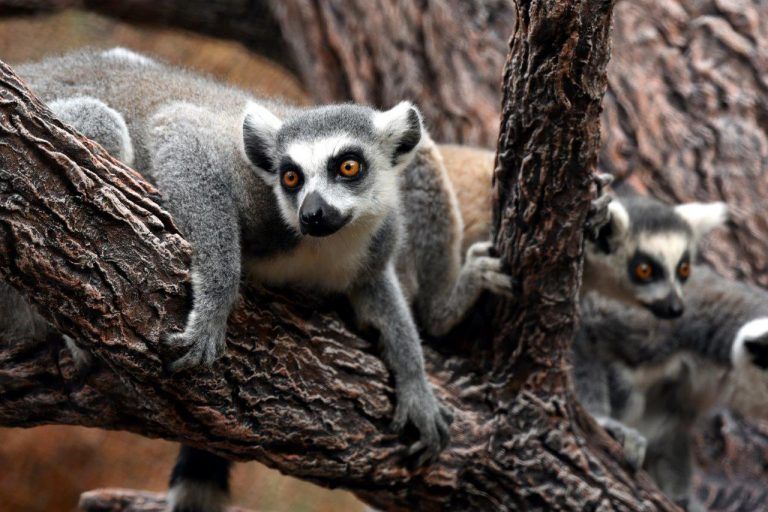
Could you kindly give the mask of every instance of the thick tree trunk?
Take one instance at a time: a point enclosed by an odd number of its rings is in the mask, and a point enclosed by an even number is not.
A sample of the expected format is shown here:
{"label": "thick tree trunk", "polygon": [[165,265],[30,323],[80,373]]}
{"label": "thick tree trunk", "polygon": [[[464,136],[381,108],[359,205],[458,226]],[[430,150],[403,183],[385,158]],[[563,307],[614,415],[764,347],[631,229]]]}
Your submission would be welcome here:
{"label": "thick tree trunk", "polygon": [[[1,274],[44,311],[58,327],[95,353],[101,364],[88,375],[77,375],[64,350],[26,340],[4,340],[0,346],[0,424],[22,426],[56,422],[127,430],[184,442],[239,460],[253,459],[322,485],[346,487],[377,506],[388,509],[455,510],[560,509],[670,510],[674,508],[644,477],[626,474],[615,446],[576,405],[569,389],[564,355],[574,327],[581,258],[582,226],[588,207],[599,136],[600,101],[606,81],[612,2],[601,0],[522,2],[504,78],[504,105],[496,183],[499,248],[518,282],[516,303],[497,305],[483,320],[496,338],[466,338],[491,352],[492,360],[470,359],[462,343],[425,350],[430,376],[441,398],[456,408],[451,443],[434,465],[414,470],[403,460],[404,441],[387,429],[392,413],[392,392],[384,364],[332,308],[307,298],[248,289],[229,321],[227,355],[212,368],[169,375],[163,365],[174,357],[165,350],[162,338],[182,325],[189,298],[188,277],[189,248],[142,179],[107,156],[99,148],[51,118],[7,66],[0,66],[0,227],[6,239],[0,250]],[[137,495],[149,505],[130,510],[150,510],[157,503]]]}

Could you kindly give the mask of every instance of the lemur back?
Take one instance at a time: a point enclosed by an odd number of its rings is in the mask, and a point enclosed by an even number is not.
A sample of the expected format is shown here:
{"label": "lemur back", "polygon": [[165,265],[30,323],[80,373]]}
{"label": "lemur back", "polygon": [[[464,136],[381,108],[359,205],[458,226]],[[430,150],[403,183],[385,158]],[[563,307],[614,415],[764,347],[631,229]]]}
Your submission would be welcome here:
{"label": "lemur back", "polygon": [[[303,287],[321,292],[342,292],[349,297],[359,323],[378,330],[386,361],[395,378],[397,401],[394,425],[400,430],[409,420],[422,435],[411,451],[420,453],[419,464],[432,459],[447,442],[451,412],[438,403],[425,376],[418,332],[408,304],[426,333],[441,335],[458,322],[483,290],[507,293],[511,284],[488,242],[472,245],[462,265],[461,217],[441,159],[423,128],[417,109],[405,102],[385,112],[351,104],[301,109],[255,98],[238,90],[123,49],[100,52],[82,52],[16,68],[32,89],[62,117],[116,152],[157,185],[170,212],[193,247],[192,277],[193,305],[184,332],[171,335],[166,342],[186,350],[173,368],[185,369],[200,363],[213,363],[224,348],[226,321],[236,297],[242,272],[262,283]],[[183,448],[174,470],[171,495],[174,511],[192,507],[210,512],[222,509],[221,497],[226,493],[228,462],[192,448]]]}

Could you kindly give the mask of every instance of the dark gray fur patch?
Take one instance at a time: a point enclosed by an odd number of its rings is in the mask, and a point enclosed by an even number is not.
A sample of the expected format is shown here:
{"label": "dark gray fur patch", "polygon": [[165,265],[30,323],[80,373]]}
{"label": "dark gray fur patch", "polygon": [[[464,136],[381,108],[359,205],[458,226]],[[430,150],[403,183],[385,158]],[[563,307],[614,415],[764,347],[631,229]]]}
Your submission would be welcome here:
{"label": "dark gray fur patch", "polygon": [[688,235],[692,234],[691,228],[685,220],[676,213],[673,207],[647,197],[634,196],[636,197],[623,197],[618,200],[626,209],[630,219],[630,228],[632,233],[636,235],[642,232],[666,232],[675,231],[684,233]]}
{"label": "dark gray fur patch", "polygon": [[276,172],[275,163],[271,156],[271,143],[251,127],[250,123],[246,122],[243,125],[243,134],[244,146],[246,154],[253,164],[267,172]]}
{"label": "dark gray fur patch", "polygon": [[413,108],[409,108],[407,121],[408,127],[395,148],[393,158],[393,164],[395,164],[398,157],[409,152],[414,149],[421,139],[421,126],[418,115]]}
{"label": "dark gray fur patch", "polygon": [[366,265],[370,275],[383,268],[391,259],[394,253],[397,249],[397,239],[399,234],[400,226],[397,215],[391,212],[382,224],[382,225],[374,235],[370,243]]}

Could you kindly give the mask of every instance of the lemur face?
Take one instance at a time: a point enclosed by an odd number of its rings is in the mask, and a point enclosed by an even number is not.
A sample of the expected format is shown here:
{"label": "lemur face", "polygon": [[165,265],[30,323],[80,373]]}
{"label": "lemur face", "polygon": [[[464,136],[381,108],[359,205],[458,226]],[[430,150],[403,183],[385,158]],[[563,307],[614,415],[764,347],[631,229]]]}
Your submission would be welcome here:
{"label": "lemur face", "polygon": [[692,270],[692,263],[699,240],[711,229],[723,223],[726,217],[726,206],[722,203],[692,203],[671,207],[647,198],[613,200],[610,206],[611,221],[603,230],[595,243],[587,243],[587,264],[592,267],[590,271],[599,275],[598,290],[617,299],[641,305],[660,318],[678,318],[684,311],[683,288]]}
{"label": "lemur face", "polygon": [[247,105],[243,127],[244,152],[260,175],[274,190],[283,218],[300,235],[315,237],[329,236],[348,226],[360,225],[382,219],[398,205],[398,174],[410,161],[422,137],[422,126],[419,114],[411,104],[404,102],[385,112],[355,105],[337,105],[305,109],[281,121],[263,106],[253,103]]}

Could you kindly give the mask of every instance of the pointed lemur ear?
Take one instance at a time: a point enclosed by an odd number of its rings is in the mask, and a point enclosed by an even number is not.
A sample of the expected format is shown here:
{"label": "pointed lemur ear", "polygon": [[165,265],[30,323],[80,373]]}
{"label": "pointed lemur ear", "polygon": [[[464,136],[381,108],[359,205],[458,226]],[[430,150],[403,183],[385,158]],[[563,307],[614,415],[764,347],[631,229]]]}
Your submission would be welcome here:
{"label": "pointed lemur ear", "polygon": [[699,238],[705,235],[713,229],[724,225],[728,217],[728,209],[726,203],[722,202],[701,203],[696,202],[679,205],[675,207],[675,212],[683,218],[691,227],[695,237]]}
{"label": "pointed lemur ear", "polygon": [[605,226],[601,229],[595,242],[599,249],[604,253],[609,254],[615,250],[626,237],[629,232],[630,224],[629,214],[626,209],[619,201],[614,198],[608,205],[609,219]]}
{"label": "pointed lemur ear", "polygon": [[259,170],[274,174],[276,164],[271,156],[274,149],[276,134],[282,125],[282,121],[266,108],[254,102],[248,102],[245,109],[245,115],[243,123],[243,136],[244,150],[247,157]]}
{"label": "pointed lemur ear", "polygon": [[413,104],[407,101],[403,101],[391,109],[383,112],[378,112],[374,115],[373,122],[383,145],[390,146],[392,153],[392,164],[397,165],[407,163],[422,139],[423,131],[421,115]]}

